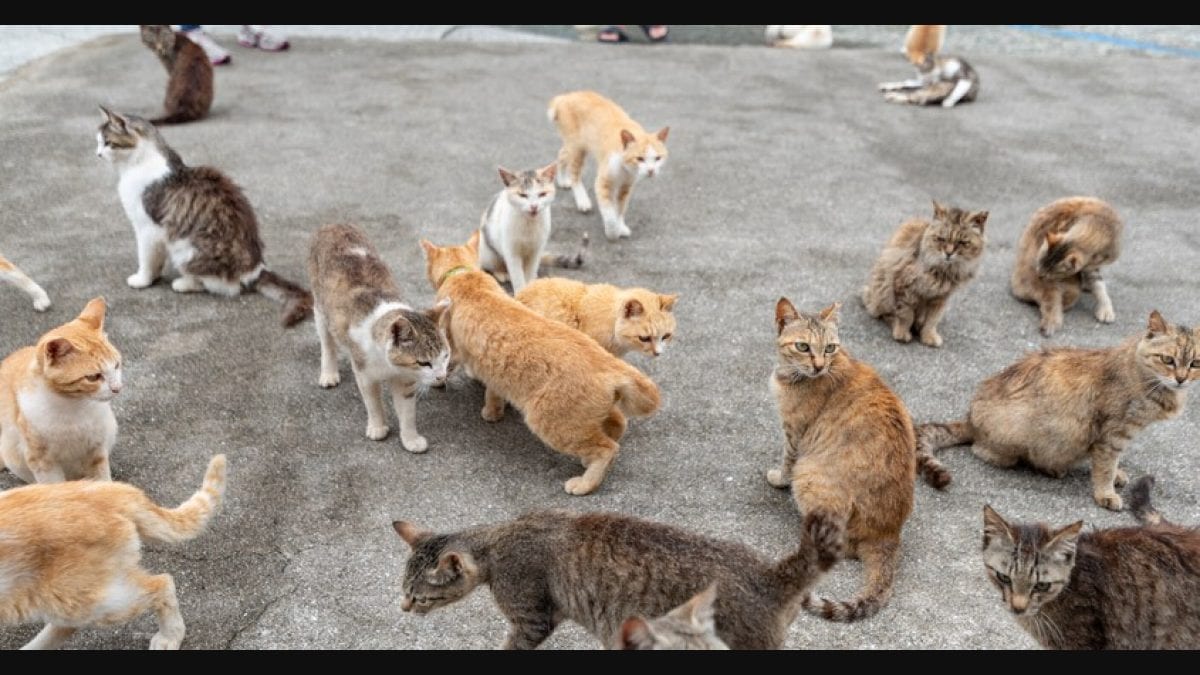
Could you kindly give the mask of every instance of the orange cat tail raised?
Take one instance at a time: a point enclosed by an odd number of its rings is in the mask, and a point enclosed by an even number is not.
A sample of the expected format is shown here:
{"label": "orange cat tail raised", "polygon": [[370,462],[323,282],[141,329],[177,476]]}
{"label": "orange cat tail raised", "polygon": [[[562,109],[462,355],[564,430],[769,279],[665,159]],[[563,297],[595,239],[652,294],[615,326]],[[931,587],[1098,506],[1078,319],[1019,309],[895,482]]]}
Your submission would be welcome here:
{"label": "orange cat tail raised", "polygon": [[136,525],[139,535],[144,539],[165,543],[177,543],[194,538],[202,532],[211,517],[221,504],[226,487],[226,457],[222,454],[211,458],[202,487],[178,508],[168,509],[156,505],[147,498],[134,503],[131,507],[132,511],[129,515]]}
{"label": "orange cat tail raised", "polygon": [[615,387],[616,398],[615,402],[622,412],[629,416],[638,417],[648,416],[658,409],[661,400],[659,389],[655,383],[635,368],[629,365],[630,375]]}

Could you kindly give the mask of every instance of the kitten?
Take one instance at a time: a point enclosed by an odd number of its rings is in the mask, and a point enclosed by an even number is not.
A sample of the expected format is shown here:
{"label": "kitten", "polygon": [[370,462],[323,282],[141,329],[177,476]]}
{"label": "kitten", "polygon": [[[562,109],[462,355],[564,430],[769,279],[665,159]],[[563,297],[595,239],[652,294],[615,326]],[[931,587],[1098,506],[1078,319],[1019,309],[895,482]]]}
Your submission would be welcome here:
{"label": "kitten", "polygon": [[308,269],[315,302],[314,320],[321,347],[320,386],[330,388],[338,385],[338,345],[349,351],[353,373],[368,414],[366,437],[381,441],[389,432],[384,410],[382,386],[388,385],[399,422],[401,443],[410,452],[425,452],[428,441],[418,433],[415,421],[415,403],[418,393],[446,378],[450,352],[440,320],[449,303],[444,301],[429,310],[418,311],[403,302],[402,295],[386,264],[361,229],[352,225],[325,225],[314,234],[308,258]]}
{"label": "kitten", "polygon": [[639,616],[632,617],[622,624],[615,648],[625,650],[728,650],[729,646],[716,635],[715,620],[716,582],[681,605],[657,619],[647,620]]}
{"label": "kitten", "polygon": [[180,33],[176,33],[167,25],[140,25],[142,43],[156,54],[167,71],[169,78],[164,103],[165,115],[149,121],[156,125],[181,123],[201,119],[208,114],[214,94],[214,81],[212,64],[201,47]]}
{"label": "kitten", "polygon": [[486,386],[482,417],[491,423],[501,420],[508,401],[524,414],[525,423],[538,438],[557,451],[579,458],[586,472],[565,482],[564,489],[573,496],[591,493],[601,484],[619,450],[618,441],[626,430],[626,415],[646,417],[658,410],[661,396],[655,383],[637,369],[615,357],[580,332],[538,314],[506,294],[494,278],[476,268],[480,235],[477,229],[465,246],[440,248],[422,239],[427,261],[427,276],[439,299],[451,299],[447,332],[452,351],[470,374]]}
{"label": "kitten", "polygon": [[[1143,521],[1143,526],[1099,529],[1082,533],[1083,521],[1055,529],[1041,523],[1009,523],[988,506],[984,507],[983,557],[990,581],[997,587],[1018,624],[1047,649],[1195,649],[1200,640],[1200,530],[1164,522]],[[1142,479],[1131,487],[1135,513],[1155,513],[1149,503],[1150,480]]]}
{"label": "kitten", "polygon": [[[1137,432],[1151,423],[1176,417],[1186,404],[1187,387],[1200,378],[1200,330],[1167,323],[1157,311],[1151,311],[1147,330],[1115,347],[1100,349],[1058,347],[1031,353],[982,383],[975,393],[966,419],[945,424],[923,424],[918,431],[920,453],[927,455],[940,448],[973,443],[973,454],[999,467],[1011,467],[1022,461],[1053,477],[1061,477],[1084,458],[1091,461],[1094,500],[1102,507],[1120,511],[1123,499],[1114,490],[1127,482],[1126,473],[1117,466],[1121,455]],[[945,469],[929,456],[922,468],[928,480],[939,475]]]}
{"label": "kitten", "polygon": [[944,342],[937,329],[950,295],[973,278],[978,271],[985,245],[984,228],[988,215],[987,211],[968,212],[957,208],[947,208],[934,200],[934,214],[932,222],[917,218],[905,221],[889,241],[872,269],[868,284],[863,290],[862,301],[872,317],[890,320],[894,340],[908,343],[916,330],[923,345],[940,348]]}
{"label": "kitten", "polygon": [[584,333],[614,355],[620,357],[635,350],[650,356],[659,356],[673,337],[676,327],[673,311],[678,295],[659,294],[640,288],[623,289],[607,284],[586,284],[565,278],[537,279],[514,297],[543,316],[563,323]]}
{"label": "kitten", "polygon": [[253,209],[239,187],[213,167],[187,167],[154,126],[138,116],[116,114],[100,106],[105,118],[99,129],[97,154],[114,165],[119,173],[118,194],[133,227],[137,244],[138,271],[126,279],[129,286],[136,289],[146,288],[159,278],[168,257],[181,275],[172,282],[172,288],[179,293],[206,291],[221,296],[238,296],[244,289],[256,289],[285,305],[283,325],[289,327],[305,319],[312,312],[312,297],[306,290],[268,270],[263,260],[262,245]]}
{"label": "kitten", "polygon": [[45,290],[12,263],[0,255],[0,281],[15,285],[23,291],[32,299],[35,311],[42,312],[50,308],[51,302]]}
{"label": "kitten", "polygon": [[944,107],[952,107],[961,101],[975,101],[979,88],[979,75],[964,59],[952,56],[939,56],[945,33],[945,25],[912,25],[906,37],[904,52],[906,57],[918,72],[918,78],[895,82],[881,83],[879,87],[887,101],[920,105],[939,103]]}
{"label": "kitten", "polygon": [[510,626],[504,649],[534,649],[564,620],[575,621],[607,646],[616,643],[629,616],[664,614],[715,582],[721,589],[714,606],[716,635],[732,649],[774,649],[780,647],[800,607],[800,596],[839,558],[839,533],[833,525],[816,514],[807,516],[797,551],[775,563],[742,544],[708,537],[671,526],[619,514],[601,513],[575,514],[563,511],[536,511],[506,522],[445,534],[432,533],[402,520],[392,525],[412,550],[404,572],[402,610],[423,614],[466,598],[478,585],[486,584]]}
{"label": "kitten", "polygon": [[1115,321],[1115,314],[1100,268],[1114,262],[1119,256],[1123,223],[1111,207],[1099,199],[1087,197],[1073,197],[1058,200],[1038,210],[1019,239],[1016,263],[1011,278],[1012,293],[1019,299],[1038,305],[1041,316],[1040,331],[1046,337],[1052,336],[1062,325],[1062,312],[1074,305],[1082,292],[1091,292],[1096,298],[1095,318],[1104,324]]}
{"label": "kitten", "polygon": [[186,630],[179,608],[174,581],[170,574],[150,575],[139,564],[142,542],[179,543],[199,536],[221,503],[225,491],[226,459],[223,454],[212,457],[200,489],[176,509],[160,508],[139,489],[126,483],[96,483],[77,481],[56,484],[18,487],[0,493],[0,626],[42,621],[47,625],[22,649],[50,649],[58,647],[82,626],[109,626],[129,621],[152,609],[157,615],[158,631],[150,640],[150,649],[179,649]]}
{"label": "kitten", "polygon": [[642,178],[653,177],[662,169],[668,154],[665,145],[670,127],[664,127],[653,135],[649,134],[615,103],[593,91],[578,91],[554,97],[549,104],[548,117],[556,126],[563,141],[558,160],[557,180],[559,187],[571,187],[577,210],[590,213],[592,205],[581,182],[584,163],[589,154],[596,158],[597,174],[594,187],[607,238],[611,241],[632,235],[624,219],[633,186]]}
{"label": "kitten", "polygon": [[802,314],[784,297],[775,305],[778,361],[769,386],[777,401],[787,441],[780,467],[767,471],[766,480],[777,489],[790,486],[799,510],[810,517],[819,513],[843,531],[848,555],[862,559],[867,586],[854,600],[841,602],[808,595],[803,606],[810,613],[832,621],[855,621],[875,615],[890,599],[899,562],[901,530],[912,508],[916,442],[912,424],[905,406],[870,366],[851,357],[841,346],[838,331],[838,302],[815,314]]}
{"label": "kitten", "polygon": [[22,348],[0,362],[0,459],[5,467],[25,482],[49,483],[86,478],[106,481],[111,480],[109,453],[116,439],[117,423],[110,404],[123,388],[121,355],[109,341],[103,329],[106,310],[105,300],[99,297],[90,301],[77,318],[44,334],[34,346]]}

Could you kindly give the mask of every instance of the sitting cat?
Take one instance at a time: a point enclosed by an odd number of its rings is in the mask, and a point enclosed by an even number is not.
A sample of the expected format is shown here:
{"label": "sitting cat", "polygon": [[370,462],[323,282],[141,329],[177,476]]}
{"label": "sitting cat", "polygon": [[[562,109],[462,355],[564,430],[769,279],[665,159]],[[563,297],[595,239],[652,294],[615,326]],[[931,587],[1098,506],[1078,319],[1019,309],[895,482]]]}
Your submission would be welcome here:
{"label": "sitting cat", "polygon": [[1020,237],[1011,283],[1012,292],[1017,298],[1038,305],[1041,316],[1040,331],[1045,336],[1050,337],[1062,326],[1062,312],[1075,304],[1082,292],[1091,292],[1096,298],[1095,318],[1104,324],[1115,321],[1115,313],[1100,269],[1119,258],[1123,223],[1111,207],[1099,199],[1087,197],[1072,197],[1058,200],[1038,210]]}
{"label": "sitting cat", "polygon": [[1149,493],[1154,479],[1146,476],[1130,486],[1130,506],[1143,524],[1139,527],[1108,528],[1082,532],[1083,521],[1055,529],[1041,523],[1010,523],[988,506],[984,507],[983,558],[990,581],[997,587],[1018,624],[1047,649],[1121,649],[1130,650],[1195,649],[1200,640],[1200,530],[1162,521],[1150,503]]}
{"label": "sitting cat", "polygon": [[161,117],[150,120],[153,125],[176,124],[200,119],[208,114],[214,95],[214,81],[212,64],[201,47],[182,34],[174,32],[169,25],[140,25],[142,43],[158,56],[169,76],[164,104],[165,114]]}
{"label": "sitting cat", "polygon": [[543,316],[563,323],[584,333],[614,355],[620,357],[633,350],[652,356],[659,356],[673,337],[676,326],[673,309],[678,296],[659,294],[640,288],[623,289],[607,284],[587,284],[564,278],[539,279],[515,295],[516,299]]}
{"label": "sitting cat", "polygon": [[716,582],[676,608],[658,618],[647,620],[639,616],[628,619],[622,625],[615,648],[625,650],[728,650],[729,646],[716,635],[715,621]]}
{"label": "sitting cat", "polygon": [[81,481],[20,487],[0,492],[0,626],[45,621],[45,627],[22,649],[51,649],[59,646],[79,628],[89,626],[110,626],[125,623],[152,609],[157,617],[158,631],[150,640],[150,649],[179,649],[186,632],[171,574],[149,575],[139,564],[142,542],[179,543],[199,536],[223,500],[226,477],[226,456],[218,455],[211,459],[201,488],[176,509],[160,508],[139,489],[126,483],[96,483]]}
{"label": "sitting cat", "polygon": [[664,127],[655,134],[649,134],[614,102],[593,91],[578,91],[554,97],[550,102],[547,113],[564,141],[558,157],[557,183],[561,187],[571,187],[577,210],[586,213],[593,207],[581,180],[585,161],[589,154],[596,158],[597,172],[594,187],[607,238],[611,241],[632,235],[625,221],[625,214],[633,186],[642,178],[653,177],[662,169],[668,154],[665,145],[670,127]]}
{"label": "sitting cat", "polygon": [[181,275],[172,282],[172,288],[180,293],[205,291],[221,296],[238,296],[244,289],[256,289],[285,305],[283,326],[294,326],[312,313],[312,298],[308,291],[266,269],[255,213],[239,187],[214,167],[187,167],[154,126],[138,116],[116,114],[100,106],[105,118],[97,135],[97,154],[114,165],[119,173],[118,194],[133,227],[137,245],[138,271],[126,279],[129,286],[136,289],[146,288],[159,278],[168,257]]}
{"label": "sitting cat", "polygon": [[110,404],[123,388],[121,356],[103,331],[106,308],[104,298],[94,298],[77,318],[44,334],[35,345],[19,349],[0,362],[0,459],[5,467],[25,482],[49,483],[86,478],[108,481],[111,477],[109,454],[116,438],[117,423]]}
{"label": "sitting cat", "polygon": [[418,433],[415,421],[415,399],[421,390],[445,379],[450,353],[445,334],[438,324],[449,303],[445,301],[426,311],[417,311],[403,302],[401,294],[386,264],[360,228],[350,225],[324,225],[313,237],[308,259],[309,275],[314,297],[314,320],[321,347],[320,386],[328,388],[338,385],[338,345],[344,346],[350,355],[352,368],[368,417],[366,436],[381,441],[390,431],[385,419],[382,386],[388,384],[400,426],[401,443],[409,452],[425,452],[428,441]]}
{"label": "sitting cat", "polygon": [[1200,378],[1200,329],[1168,324],[1156,310],[1151,312],[1146,331],[1113,348],[1097,349],[1058,347],[1031,353],[979,385],[965,420],[942,424],[922,424],[918,430],[922,469],[929,481],[943,485],[950,481],[931,454],[936,449],[973,442],[973,454],[999,467],[1011,467],[1022,461],[1053,477],[1061,477],[1084,458],[1091,461],[1094,499],[1102,508],[1121,510],[1122,500],[1115,490],[1127,482],[1126,473],[1118,467],[1120,456],[1136,433],[1149,424],[1178,416],[1186,403],[1187,387]]}
{"label": "sitting cat", "polygon": [[447,333],[452,351],[470,375],[485,384],[485,401],[481,416],[493,423],[503,418],[506,401],[524,413],[525,425],[545,443],[560,452],[579,458],[586,468],[584,474],[567,480],[564,487],[569,494],[582,495],[594,491],[601,483],[618,453],[618,441],[626,431],[626,414],[641,417],[652,415],[660,405],[659,387],[636,368],[615,357],[582,333],[534,312],[505,293],[494,278],[477,268],[480,233],[477,229],[465,246],[440,248],[423,239],[428,278],[439,299],[451,299]]}
{"label": "sitting cat", "polygon": [[945,25],[913,25],[906,36],[904,53],[909,61],[918,71],[918,77],[914,79],[879,84],[879,89],[885,93],[885,99],[892,102],[922,105],[939,103],[944,107],[952,107],[961,101],[974,101],[979,91],[979,77],[975,70],[963,59],[951,56],[938,56],[945,34]]}
{"label": "sitting cat", "polygon": [[0,280],[14,285],[21,289],[32,299],[35,310],[41,312],[50,308],[51,302],[44,289],[24,273],[12,263],[0,255]]}
{"label": "sitting cat", "polygon": [[403,577],[401,609],[422,615],[466,598],[477,586],[486,584],[510,626],[504,649],[534,649],[543,642],[563,620],[575,621],[607,646],[615,643],[631,615],[659,615],[676,607],[715,582],[720,590],[713,609],[716,636],[733,649],[777,649],[800,608],[800,596],[840,557],[840,532],[819,514],[806,516],[798,550],[775,563],[742,544],[703,536],[675,527],[619,514],[599,513],[575,514],[563,511],[534,511],[511,521],[445,534],[430,533],[409,522],[397,521],[392,526],[412,550]]}
{"label": "sitting cat", "polygon": [[941,347],[944,342],[937,329],[950,295],[973,278],[978,270],[985,245],[984,228],[988,215],[987,211],[969,212],[956,208],[946,208],[934,200],[933,222],[918,218],[905,221],[889,241],[872,269],[868,284],[863,290],[862,301],[872,317],[890,320],[894,340],[908,343],[915,329],[923,345]]}

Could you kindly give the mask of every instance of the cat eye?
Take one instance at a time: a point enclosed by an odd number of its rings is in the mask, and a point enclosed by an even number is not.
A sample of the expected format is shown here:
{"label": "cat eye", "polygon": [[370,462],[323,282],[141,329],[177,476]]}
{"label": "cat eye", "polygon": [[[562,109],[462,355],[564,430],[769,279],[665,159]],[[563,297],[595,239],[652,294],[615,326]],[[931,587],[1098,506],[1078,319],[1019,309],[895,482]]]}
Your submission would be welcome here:
{"label": "cat eye", "polygon": [[542,198],[547,197],[548,193],[547,191],[543,191],[538,193],[538,198]]}
{"label": "cat eye", "polygon": [[998,572],[994,572],[996,577],[999,582],[1005,585],[1011,585],[1012,579],[1007,575],[1003,573]]}
{"label": "cat eye", "polygon": [[1034,592],[1042,593],[1049,592],[1051,584],[1047,582],[1040,582],[1034,585]]}
{"label": "cat eye", "polygon": [[100,381],[104,376],[100,373],[95,373],[86,376],[85,379],[90,382],[95,382]]}
{"label": "cat eye", "polygon": [[811,349],[810,344],[801,342],[794,343],[794,345],[797,350],[803,353],[808,353]]}
{"label": "cat eye", "polygon": [[[672,334],[671,333],[667,333],[663,335],[662,339],[665,340],[670,340],[672,336]],[[1200,364],[1200,360],[1193,364],[1195,368],[1196,367],[1200,367],[1196,364]]]}
{"label": "cat eye", "polygon": [[417,361],[416,364],[421,367],[428,368],[432,367],[432,363],[425,361]]}
{"label": "cat eye", "polygon": [[636,160],[637,162],[641,163],[645,161],[645,158],[643,157],[637,157]]}
{"label": "cat eye", "polygon": [[528,198],[528,194],[525,192],[520,192],[519,191],[518,196],[523,199]]}
{"label": "cat eye", "polygon": [[827,354],[831,354],[837,351],[838,346],[834,344],[830,344],[825,347],[824,352]]}
{"label": "cat eye", "polygon": [[652,337],[648,336],[639,336],[639,340],[644,343],[648,343],[652,341]]}
{"label": "cat eye", "polygon": [[1172,366],[1175,364],[1174,358],[1168,355],[1160,355],[1160,359],[1165,365]]}

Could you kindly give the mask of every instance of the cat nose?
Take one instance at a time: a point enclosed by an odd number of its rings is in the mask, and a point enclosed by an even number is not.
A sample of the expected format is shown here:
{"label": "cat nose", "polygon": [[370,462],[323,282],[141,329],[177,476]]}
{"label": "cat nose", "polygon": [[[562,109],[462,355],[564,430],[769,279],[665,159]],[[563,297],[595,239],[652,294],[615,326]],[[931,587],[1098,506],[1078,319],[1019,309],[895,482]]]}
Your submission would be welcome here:
{"label": "cat nose", "polygon": [[531,215],[537,215],[539,208],[539,207],[535,205],[530,207],[529,211]]}
{"label": "cat nose", "polygon": [[401,607],[403,611],[408,612],[412,610],[413,604],[413,599],[409,596],[403,596],[401,603]]}
{"label": "cat nose", "polygon": [[1014,594],[1011,599],[1011,607],[1013,612],[1017,614],[1022,614],[1028,609],[1029,598],[1025,596],[1020,596]]}
{"label": "cat nose", "polygon": [[114,395],[120,393],[124,386],[120,384],[111,384],[109,388]]}
{"label": "cat nose", "polygon": [[1187,375],[1185,374],[1181,375],[1177,374],[1175,380],[1176,378],[1177,383],[1181,385],[1185,383],[1187,379]]}
{"label": "cat nose", "polygon": [[652,168],[648,170],[648,176],[650,177],[654,177],[657,170]]}

